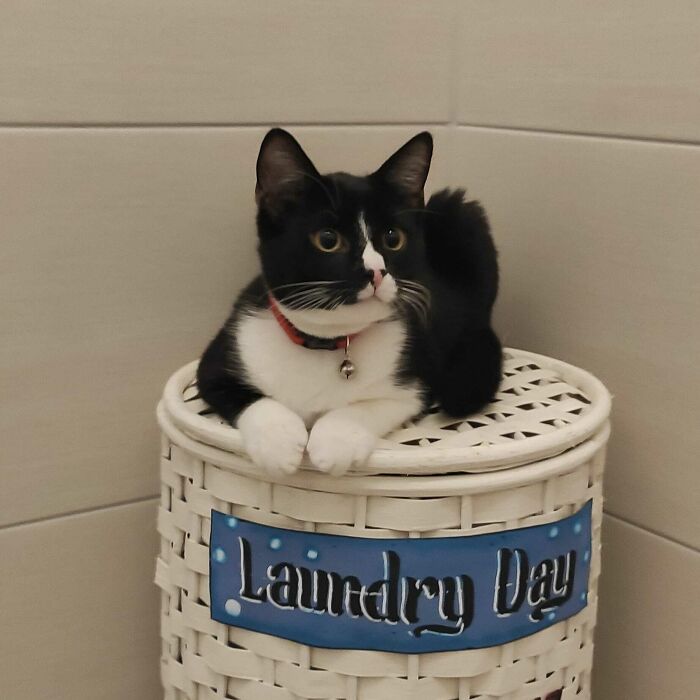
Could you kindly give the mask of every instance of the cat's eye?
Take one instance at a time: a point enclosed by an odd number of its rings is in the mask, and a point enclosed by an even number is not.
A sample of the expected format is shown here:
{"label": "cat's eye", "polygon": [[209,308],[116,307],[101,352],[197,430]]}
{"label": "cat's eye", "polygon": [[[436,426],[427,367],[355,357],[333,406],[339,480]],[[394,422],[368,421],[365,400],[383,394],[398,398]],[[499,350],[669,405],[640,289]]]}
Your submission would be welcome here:
{"label": "cat's eye", "polygon": [[347,245],[345,239],[338,232],[331,229],[325,229],[314,232],[311,236],[311,240],[314,246],[322,252],[331,253],[340,252],[347,249]]}
{"label": "cat's eye", "polygon": [[383,242],[385,248],[391,251],[398,251],[404,248],[407,241],[405,233],[401,229],[391,228],[384,233]]}

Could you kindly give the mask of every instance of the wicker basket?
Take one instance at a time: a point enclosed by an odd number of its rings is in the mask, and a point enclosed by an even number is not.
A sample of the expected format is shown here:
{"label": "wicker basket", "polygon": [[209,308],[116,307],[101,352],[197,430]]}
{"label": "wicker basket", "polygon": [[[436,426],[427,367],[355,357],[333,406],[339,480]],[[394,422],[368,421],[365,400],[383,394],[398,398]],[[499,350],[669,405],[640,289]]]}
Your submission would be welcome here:
{"label": "wicker basket", "polygon": [[[608,434],[609,394],[591,374],[561,362],[518,350],[506,350],[503,383],[495,401],[480,414],[458,422],[435,411],[384,439],[362,472],[335,479],[309,469],[273,482],[247,460],[237,432],[206,411],[193,382],[196,362],[180,369],[168,382],[157,414],[163,434],[161,458],[162,497],[158,525],[162,543],[155,580],[162,590],[162,679],[167,700],[230,698],[242,700],[300,700],[305,699],[384,700],[390,698],[425,700],[531,700],[589,698],[600,554],[604,453]],[[591,542],[587,605],[573,616],[499,646],[419,654],[316,647],[213,620],[210,606],[210,543],[212,510],[253,523],[299,531],[364,538],[411,539],[475,536],[558,522],[587,506],[591,502]]]}

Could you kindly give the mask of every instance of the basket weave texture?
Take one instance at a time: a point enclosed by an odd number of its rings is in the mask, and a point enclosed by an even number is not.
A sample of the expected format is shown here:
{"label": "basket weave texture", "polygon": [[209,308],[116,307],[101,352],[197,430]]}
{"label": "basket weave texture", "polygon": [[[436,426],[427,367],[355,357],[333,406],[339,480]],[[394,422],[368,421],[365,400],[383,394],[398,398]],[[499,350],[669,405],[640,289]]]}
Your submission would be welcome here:
{"label": "basket weave texture", "polygon": [[[176,373],[168,383],[157,413],[162,430],[160,531],[161,547],[155,579],[162,592],[162,678],[166,700],[233,698],[239,700],[387,700],[544,700],[549,697],[589,699],[599,572],[603,474],[610,402],[608,393],[595,377],[569,365],[523,351],[507,350],[503,383],[495,401],[480,414],[459,422],[434,412],[385,439],[363,472],[336,478],[308,470],[273,482],[246,459],[237,432],[206,412],[193,384],[194,362]],[[361,537],[424,538],[482,534],[554,522],[574,513],[592,500],[592,546],[588,606],[577,615],[523,639],[492,648],[415,655],[370,651],[321,649],[219,623],[211,619],[209,591],[209,542],[211,509],[255,522],[296,530]]]}

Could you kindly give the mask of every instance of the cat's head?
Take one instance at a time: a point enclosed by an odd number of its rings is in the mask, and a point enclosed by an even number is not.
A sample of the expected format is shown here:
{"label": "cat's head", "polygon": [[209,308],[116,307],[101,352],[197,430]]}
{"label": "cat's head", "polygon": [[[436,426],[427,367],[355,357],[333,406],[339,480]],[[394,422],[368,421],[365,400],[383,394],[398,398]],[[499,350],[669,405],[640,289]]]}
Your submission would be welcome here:
{"label": "cat's head", "polygon": [[361,177],[340,173],[321,175],[295,139],[283,129],[272,129],[263,139],[257,163],[257,186],[259,251],[266,284],[287,318],[301,330],[314,335],[329,337],[354,333],[397,312],[420,313],[428,305],[427,293],[420,282],[425,265],[423,232],[424,190],[432,153],[432,136],[426,132],[419,133],[398,150],[374,173]]}

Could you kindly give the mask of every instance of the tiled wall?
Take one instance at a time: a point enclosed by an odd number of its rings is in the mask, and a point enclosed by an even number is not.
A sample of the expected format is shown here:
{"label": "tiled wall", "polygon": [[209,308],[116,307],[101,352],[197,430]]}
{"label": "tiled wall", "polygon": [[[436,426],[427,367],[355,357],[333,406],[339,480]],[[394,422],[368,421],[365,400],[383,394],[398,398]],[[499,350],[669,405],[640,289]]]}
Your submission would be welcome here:
{"label": "tiled wall", "polygon": [[598,373],[614,393],[614,435],[609,456],[605,566],[594,700],[672,700],[697,697],[700,566],[699,370],[700,323],[700,6],[693,0],[626,3],[566,0],[393,2],[126,0],[115,2],[8,0],[0,4],[0,373],[3,392],[0,446],[0,697],[4,700],[158,699],[157,595],[152,585],[158,438],[152,410],[169,372],[196,355],[223,317],[234,293],[255,271],[253,228],[253,165],[260,139],[268,124],[287,124],[323,168],[369,169],[421,127],[436,135],[436,155],[430,185],[463,184],[487,206],[501,253],[503,286],[497,324],[506,343],[561,357]]}

